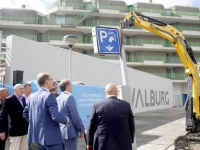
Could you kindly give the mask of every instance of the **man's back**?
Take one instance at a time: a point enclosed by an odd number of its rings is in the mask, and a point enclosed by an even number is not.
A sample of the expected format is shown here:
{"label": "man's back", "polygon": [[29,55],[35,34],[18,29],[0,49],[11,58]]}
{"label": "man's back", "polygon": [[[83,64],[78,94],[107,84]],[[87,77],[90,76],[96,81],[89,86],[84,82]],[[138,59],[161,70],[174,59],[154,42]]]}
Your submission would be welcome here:
{"label": "man's back", "polygon": [[[110,97],[105,100],[95,104],[94,105],[91,115],[91,124],[89,123],[88,139],[89,145],[93,145],[93,149],[96,150],[107,150],[105,149],[114,150],[131,150],[131,144],[133,139],[134,123],[134,119],[130,106],[130,104],[124,101],[120,100],[113,96],[114,97]],[[91,137],[92,136],[94,136],[94,144]]]}
{"label": "man's back", "polygon": [[48,145],[61,144],[62,142],[61,134],[59,124],[58,122],[64,123],[66,122],[66,118],[59,113],[56,101],[55,95],[51,93],[50,93],[45,89],[42,88],[38,90],[38,92],[31,94],[28,98],[28,102],[26,107],[24,113],[25,118],[28,119],[29,123],[29,131],[28,139],[30,142],[37,143],[43,145]]}

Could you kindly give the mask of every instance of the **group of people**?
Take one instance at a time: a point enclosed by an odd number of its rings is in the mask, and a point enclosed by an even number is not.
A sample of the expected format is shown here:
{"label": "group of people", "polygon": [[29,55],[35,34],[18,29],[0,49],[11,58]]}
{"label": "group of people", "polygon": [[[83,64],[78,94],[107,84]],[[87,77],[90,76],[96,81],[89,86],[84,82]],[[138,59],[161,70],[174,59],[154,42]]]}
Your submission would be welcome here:
{"label": "group of people", "polygon": [[[0,89],[0,145],[0,150],[4,150],[6,139],[9,134],[10,146],[10,150],[26,150],[31,149],[32,142],[38,145],[38,150],[77,150],[77,143],[78,137],[83,138],[85,133],[83,125],[77,109],[76,102],[72,94],[72,89],[73,89],[71,81],[67,79],[63,79],[60,83],[61,94],[58,96],[57,89],[57,82],[53,80],[52,76],[47,73],[43,72],[38,74],[37,78],[37,82],[40,87],[38,91],[31,94],[31,84],[27,83],[23,84],[16,84],[14,87],[14,94],[10,96],[8,91],[5,87]],[[117,99],[118,92],[116,85],[111,83],[106,86],[105,91],[107,97],[106,100],[101,101],[94,104],[90,117],[89,124],[87,130],[87,150],[132,150],[132,144],[134,140],[134,134],[135,130],[134,123],[134,117],[129,103],[125,101]]]}

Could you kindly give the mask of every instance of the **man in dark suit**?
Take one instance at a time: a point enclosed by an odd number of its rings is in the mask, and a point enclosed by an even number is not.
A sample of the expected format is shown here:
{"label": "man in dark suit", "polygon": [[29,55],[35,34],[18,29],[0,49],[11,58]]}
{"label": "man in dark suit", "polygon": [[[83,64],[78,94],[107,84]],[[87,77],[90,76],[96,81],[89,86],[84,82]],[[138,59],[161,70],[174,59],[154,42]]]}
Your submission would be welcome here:
{"label": "man in dark suit", "polygon": [[[4,150],[5,149],[5,145],[8,132],[8,117],[5,117],[5,118],[2,123],[0,127],[0,150]],[[0,110],[1,110],[3,103],[6,97],[7,98],[9,96],[9,92],[8,89],[4,88],[0,88]]]}
{"label": "man in dark suit", "polygon": [[23,116],[23,111],[26,104],[25,101],[24,96],[23,98],[24,86],[21,84],[16,84],[14,87],[14,94],[11,96],[5,99],[2,108],[0,112],[0,126],[2,125],[3,121],[7,116],[8,115],[10,119],[9,132],[9,138],[11,143],[10,148],[10,150],[19,150],[17,149],[23,150],[27,150],[28,148],[27,136],[28,128],[28,124],[26,120]]}
{"label": "man in dark suit", "polygon": [[54,94],[49,92],[53,87],[53,80],[51,76],[47,73],[40,73],[37,77],[37,82],[40,87],[38,91],[30,95],[27,99],[27,105],[24,110],[24,116],[29,123],[28,136],[28,141],[34,143],[38,144],[38,150],[63,150],[62,140],[60,128],[59,123],[65,124],[69,124],[69,120],[67,116],[61,114],[58,110],[58,108],[55,95]]}
{"label": "man in dark suit", "polygon": [[125,101],[118,99],[117,98],[118,93],[116,85],[115,85],[111,83],[106,86],[105,92],[107,97],[106,100],[101,101],[94,104],[90,117],[90,119],[87,132],[87,150],[132,150],[132,144],[134,140],[135,125],[134,124],[134,117],[129,103]]}

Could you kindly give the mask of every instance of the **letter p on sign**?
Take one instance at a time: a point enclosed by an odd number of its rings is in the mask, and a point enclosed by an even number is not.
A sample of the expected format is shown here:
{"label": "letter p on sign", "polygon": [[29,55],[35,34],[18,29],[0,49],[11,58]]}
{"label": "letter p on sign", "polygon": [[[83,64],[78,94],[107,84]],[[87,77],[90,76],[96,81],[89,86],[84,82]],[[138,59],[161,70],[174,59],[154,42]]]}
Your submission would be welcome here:
{"label": "letter p on sign", "polygon": [[103,42],[103,38],[106,38],[107,37],[107,33],[106,32],[101,30],[100,33],[100,38],[101,42]]}

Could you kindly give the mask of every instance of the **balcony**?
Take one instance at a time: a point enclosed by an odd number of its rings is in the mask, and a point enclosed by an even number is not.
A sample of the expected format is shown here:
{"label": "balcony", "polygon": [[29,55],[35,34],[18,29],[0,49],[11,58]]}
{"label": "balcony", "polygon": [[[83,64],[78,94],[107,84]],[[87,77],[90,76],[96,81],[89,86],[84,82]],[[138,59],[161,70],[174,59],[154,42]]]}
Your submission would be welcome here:
{"label": "balcony", "polygon": [[[152,61],[152,62],[155,61],[162,61],[164,63],[178,64],[182,64],[182,63],[179,57],[177,56],[138,56],[130,55],[126,55],[126,62],[137,62]],[[117,60],[119,60],[119,56],[101,56],[93,54],[85,54],[87,55],[102,59]],[[199,59],[200,61],[200,58]]]}
{"label": "balcony", "polygon": [[[172,43],[166,40],[162,39],[158,40],[144,39],[140,39],[128,38],[124,37],[123,40],[125,45],[129,46],[145,46],[149,47],[149,45],[154,46],[160,46],[161,48],[164,47],[173,47]],[[36,41],[41,42],[51,42],[52,40],[55,41],[63,41],[63,36],[65,35],[38,35],[34,34],[30,35],[26,34],[12,34],[14,35],[25,38]],[[93,44],[92,37],[93,36],[87,35],[80,35],[76,37],[78,37],[78,41],[79,43],[88,44]],[[200,42],[198,42],[189,41],[187,42],[190,46],[199,47],[200,47]],[[3,32],[2,38],[4,39],[11,34],[4,34]],[[174,51],[175,53],[175,50]]]}
{"label": "balcony", "polygon": [[56,7],[62,6],[65,7],[72,7],[74,9],[81,10],[85,9],[85,7],[86,3],[74,2],[63,2],[57,1],[52,4],[46,7],[46,9],[47,11]]}
{"label": "balcony", "polygon": [[[163,51],[161,50],[168,52],[175,52],[174,47],[173,47],[171,42],[168,41],[163,39],[159,40],[143,39],[138,39],[128,38],[124,37],[124,43],[127,51],[130,51],[143,48],[146,50],[151,49],[153,49],[157,51]],[[59,45],[62,45],[63,37],[65,35],[39,35],[31,34],[33,35],[21,34],[12,34],[14,35],[32,40],[40,42],[49,42],[51,45],[55,45],[51,42],[55,41],[59,43]],[[93,42],[92,40],[92,36],[88,35],[79,35],[78,38],[78,43],[85,44],[91,44],[91,49],[92,47]],[[200,43],[198,42],[189,41],[188,43],[190,46],[198,48],[199,46],[200,48]],[[4,39],[11,34],[3,34],[2,38]],[[197,50],[194,48],[193,48],[195,52]],[[163,49],[164,48],[166,49]]]}
{"label": "balcony", "polygon": [[[34,35],[20,34],[13,34],[14,35],[28,39],[35,41],[37,41],[37,35],[32,34]],[[7,38],[5,37],[12,35],[12,34],[2,34],[2,38],[5,39]]]}
{"label": "balcony", "polygon": [[137,62],[152,61],[162,61],[164,63],[178,64],[182,64],[182,63],[179,57],[177,56],[178,57],[168,56],[141,56],[127,55],[126,57],[126,61],[129,62]]}
{"label": "balcony", "polygon": [[[62,6],[63,7],[72,7],[74,11],[75,9],[78,10],[82,10],[86,8],[90,5],[92,4],[90,3],[86,3],[82,2],[84,3],[76,2],[64,2],[56,1],[56,2],[46,7],[46,9],[47,11],[52,9],[56,7]],[[118,10],[119,10],[119,12],[127,13],[131,11],[132,11],[132,6],[123,6],[107,5],[102,5],[98,3],[97,6],[100,9]]]}
{"label": "balcony", "polygon": [[[104,20],[92,19],[88,19],[82,22],[84,23],[81,25],[88,27],[94,27],[100,25],[110,26],[114,26],[119,27],[120,23],[120,19],[119,21],[114,21]],[[133,26],[130,28],[128,29],[137,29],[141,30],[143,29],[137,26]]]}
{"label": "balcony", "polygon": [[176,25],[171,25],[180,31],[182,32],[183,30],[190,31],[200,31],[200,27],[184,26]]}
{"label": "balcony", "polygon": [[[78,19],[79,21],[80,17],[76,16],[73,20],[69,21],[70,20],[66,21],[65,22],[66,18],[65,17],[64,22],[62,21],[58,21],[60,20],[55,18],[39,17],[35,18],[25,17],[5,16],[1,16],[0,19],[0,21],[8,21],[17,22],[21,22],[24,24],[29,24],[46,25],[69,25],[74,24]],[[120,19],[115,21],[111,20],[107,20],[91,19],[85,19],[81,24],[81,26],[88,27],[94,27],[100,25],[110,26],[114,26],[119,27],[120,23]],[[183,31],[200,31],[200,27],[196,26],[197,27],[193,26],[179,25],[173,25],[173,24],[171,25],[177,29],[182,32]],[[133,26],[133,27],[129,29],[132,29],[143,30],[143,29],[137,26]],[[87,14],[88,12],[87,10],[86,12],[82,12],[82,14]],[[15,24],[14,22],[13,24]]]}
{"label": "balcony", "polygon": [[[127,13],[133,11],[140,13],[146,12],[153,13],[157,13],[163,16],[179,17],[184,16],[195,16],[200,17],[200,12],[189,12],[179,11],[175,11],[168,9],[160,9],[142,8],[134,8],[131,6],[125,6],[107,5],[97,4],[97,5],[99,8],[100,9],[117,10],[122,13]],[[72,7],[74,9],[80,10],[84,9],[84,5],[86,5],[86,3],[78,3],[72,2],[74,3],[68,2],[64,2],[56,1],[56,2],[46,7],[46,10],[49,10],[59,6],[66,7]]]}
{"label": "balcony", "polygon": [[151,74],[165,78],[171,79],[174,80],[185,80],[187,77],[188,76],[184,73],[149,73]]}

